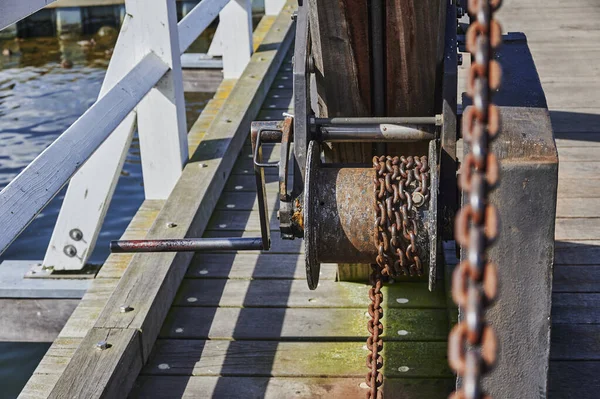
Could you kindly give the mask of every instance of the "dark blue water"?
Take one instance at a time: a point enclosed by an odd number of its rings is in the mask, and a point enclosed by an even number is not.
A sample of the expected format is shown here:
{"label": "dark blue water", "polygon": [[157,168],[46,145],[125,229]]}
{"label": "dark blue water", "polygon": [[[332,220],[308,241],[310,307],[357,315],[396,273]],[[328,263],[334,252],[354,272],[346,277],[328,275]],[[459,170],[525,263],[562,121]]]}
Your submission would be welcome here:
{"label": "dark blue water", "polygon": [[[8,56],[0,55],[0,189],[5,186],[44,149],[94,103],[99,92],[108,62],[106,51],[110,46],[110,42],[104,47],[98,45],[92,49],[87,49],[73,41],[60,41],[55,38],[43,39],[28,39],[24,41],[0,41],[0,49],[9,48],[14,55]],[[92,263],[102,263],[108,255],[108,243],[121,235],[143,200],[143,191],[139,144],[136,136],[129,151],[110,207],[91,259]],[[14,343],[0,343],[0,398],[13,398],[17,396],[50,344]],[[64,195],[64,189],[36,218],[24,232],[0,258],[0,262],[5,259],[41,260],[44,256]],[[204,93],[186,93],[186,102],[188,126],[194,121],[212,95]],[[74,63],[71,69],[62,69],[60,62],[65,57]]]}

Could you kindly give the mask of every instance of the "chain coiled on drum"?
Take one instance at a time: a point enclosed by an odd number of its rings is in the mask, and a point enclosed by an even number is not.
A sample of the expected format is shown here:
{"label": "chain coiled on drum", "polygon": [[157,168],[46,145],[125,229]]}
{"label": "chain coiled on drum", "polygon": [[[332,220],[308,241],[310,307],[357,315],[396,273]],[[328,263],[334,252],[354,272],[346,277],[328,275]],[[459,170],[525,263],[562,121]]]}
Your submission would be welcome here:
{"label": "chain coiled on drum", "polygon": [[377,156],[372,159],[375,176],[373,184],[375,225],[374,243],[378,251],[375,264],[371,265],[372,271],[370,278],[371,287],[369,291],[370,303],[368,311],[370,318],[367,325],[369,334],[366,347],[369,351],[366,364],[369,370],[366,377],[366,382],[369,388],[366,399],[382,399],[382,392],[378,389],[383,383],[383,376],[380,371],[383,365],[383,359],[380,353],[383,347],[383,325],[381,321],[383,310],[381,306],[383,295],[381,291],[383,277],[391,277],[403,275],[418,276],[423,274],[420,252],[416,238],[418,237],[418,224],[416,220],[416,208],[425,205],[429,199],[429,169],[427,157],[403,157]]}
{"label": "chain coiled on drum", "polygon": [[499,88],[501,77],[500,65],[493,58],[494,52],[501,43],[501,26],[492,18],[502,0],[469,0],[468,11],[474,19],[466,35],[466,48],[473,55],[467,83],[467,92],[474,104],[467,108],[463,115],[463,138],[469,150],[462,163],[459,183],[467,201],[458,213],[455,222],[455,236],[466,257],[454,271],[452,285],[452,297],[463,312],[462,320],[451,331],[449,337],[448,355],[450,367],[462,378],[462,387],[451,395],[452,399],[469,399],[490,398],[483,391],[481,384],[483,375],[495,365],[497,354],[497,338],[492,328],[484,319],[485,310],[497,296],[497,268],[486,257],[487,249],[497,237],[499,221],[496,208],[488,202],[488,192],[497,184],[499,167],[497,157],[489,151],[489,143],[499,134],[499,108],[491,103],[491,94]]}

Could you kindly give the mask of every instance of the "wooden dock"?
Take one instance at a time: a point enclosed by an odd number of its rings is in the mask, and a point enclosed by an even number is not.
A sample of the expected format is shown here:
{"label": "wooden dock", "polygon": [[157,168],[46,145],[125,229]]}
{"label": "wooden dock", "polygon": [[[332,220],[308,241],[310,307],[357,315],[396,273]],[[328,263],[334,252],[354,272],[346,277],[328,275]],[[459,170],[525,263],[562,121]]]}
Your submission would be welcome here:
{"label": "wooden dock", "polygon": [[[112,255],[25,387],[21,398],[105,397],[202,398],[269,398],[362,397],[364,392],[367,286],[362,283],[337,282],[335,265],[323,265],[319,289],[310,292],[305,283],[302,241],[282,241],[274,231],[272,251],[235,253]],[[560,158],[549,398],[595,398],[600,387],[600,342],[600,160],[596,153],[600,148],[600,30],[600,5],[595,0],[505,2],[499,17],[505,31],[525,31],[547,96]],[[246,137],[251,119],[280,119],[282,112],[291,112],[292,80],[289,48],[293,37],[290,18],[294,1],[290,0],[278,18],[265,17],[255,33],[256,52],[240,80],[225,80],[188,135],[191,158],[169,200],[145,201],[125,234],[125,238],[256,236],[259,232],[257,205],[249,146]],[[451,391],[455,381],[446,363],[446,338],[453,316],[444,292],[428,293],[425,282],[395,282],[385,287],[385,398],[443,398]],[[276,221],[276,174],[266,174],[272,221]],[[96,347],[104,340],[109,346],[103,350]],[[278,151],[271,151],[272,160],[277,159]],[[121,306],[133,308],[122,313]]]}

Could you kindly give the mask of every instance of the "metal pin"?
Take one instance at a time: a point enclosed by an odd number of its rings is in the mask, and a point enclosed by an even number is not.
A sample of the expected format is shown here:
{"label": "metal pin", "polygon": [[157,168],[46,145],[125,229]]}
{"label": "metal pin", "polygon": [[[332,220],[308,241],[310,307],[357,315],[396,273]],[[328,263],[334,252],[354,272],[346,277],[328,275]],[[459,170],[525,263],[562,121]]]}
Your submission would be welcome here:
{"label": "metal pin", "polygon": [[103,340],[96,343],[95,348],[98,350],[105,350],[109,348],[109,345],[107,341]]}

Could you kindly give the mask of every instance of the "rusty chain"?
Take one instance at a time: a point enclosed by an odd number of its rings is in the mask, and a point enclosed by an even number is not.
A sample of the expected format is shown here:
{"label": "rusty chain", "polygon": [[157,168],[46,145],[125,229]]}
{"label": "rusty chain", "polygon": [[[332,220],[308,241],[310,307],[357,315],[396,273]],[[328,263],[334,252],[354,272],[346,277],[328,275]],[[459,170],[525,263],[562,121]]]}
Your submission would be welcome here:
{"label": "rusty chain", "polygon": [[369,388],[367,399],[382,399],[382,393],[379,389],[383,382],[383,376],[379,370],[383,365],[383,359],[380,353],[383,347],[383,325],[381,321],[383,314],[381,306],[383,296],[381,289],[383,277],[392,277],[402,275],[419,276],[423,274],[423,270],[416,238],[418,234],[418,225],[416,221],[416,209],[429,201],[429,169],[427,157],[403,157],[377,156],[372,159],[375,172],[374,185],[374,202],[375,224],[374,243],[378,250],[375,264],[371,264],[372,270],[370,277],[371,286],[369,293],[371,303],[368,311],[370,318],[367,325],[369,334],[367,341],[368,355],[366,365],[369,370],[365,379]]}
{"label": "rusty chain", "polygon": [[469,150],[462,163],[459,183],[468,200],[457,215],[455,225],[455,238],[466,253],[466,259],[461,262],[454,272],[452,282],[452,297],[464,313],[464,317],[450,332],[448,346],[448,357],[450,366],[462,379],[462,387],[451,395],[452,399],[471,399],[490,398],[483,391],[481,384],[482,376],[495,365],[497,354],[497,339],[493,330],[484,320],[485,309],[493,302],[497,293],[497,267],[486,258],[486,250],[497,237],[499,221],[496,208],[488,202],[488,193],[498,182],[498,161],[495,155],[489,151],[489,143],[497,135],[499,128],[499,109],[491,103],[491,95],[499,86],[501,78],[500,65],[493,59],[494,51],[501,44],[501,27],[492,17],[502,0],[469,0],[468,11],[475,19],[466,33],[466,48],[473,56],[467,83],[467,94],[473,99],[473,106],[467,108],[463,115],[463,137]]}

